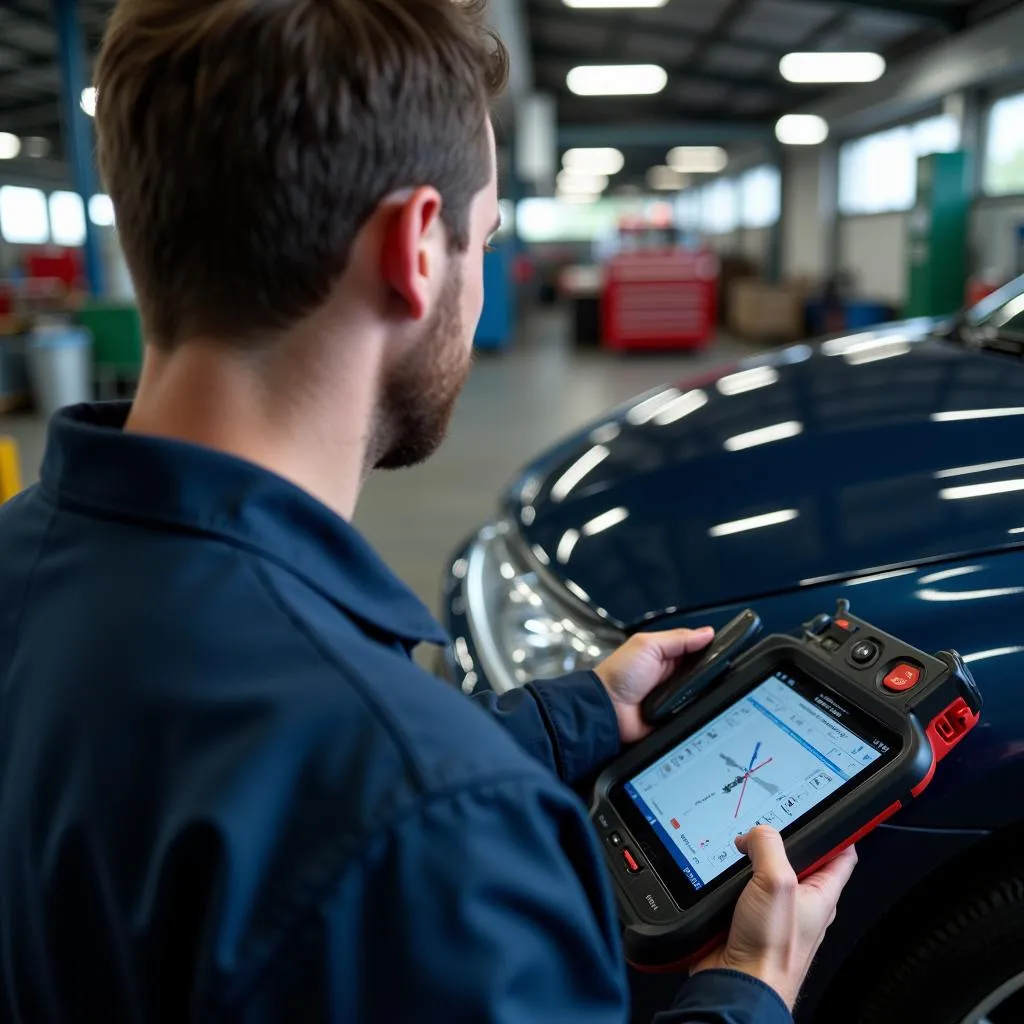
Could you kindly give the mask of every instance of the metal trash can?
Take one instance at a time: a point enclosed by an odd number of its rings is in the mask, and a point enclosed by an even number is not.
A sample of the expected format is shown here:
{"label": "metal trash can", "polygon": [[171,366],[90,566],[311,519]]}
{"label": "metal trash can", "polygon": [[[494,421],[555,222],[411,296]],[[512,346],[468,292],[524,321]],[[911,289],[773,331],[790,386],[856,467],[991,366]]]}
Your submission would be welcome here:
{"label": "metal trash can", "polygon": [[27,350],[29,376],[36,407],[48,418],[63,407],[92,400],[92,341],[90,333],[83,328],[67,325],[38,326],[30,335]]}

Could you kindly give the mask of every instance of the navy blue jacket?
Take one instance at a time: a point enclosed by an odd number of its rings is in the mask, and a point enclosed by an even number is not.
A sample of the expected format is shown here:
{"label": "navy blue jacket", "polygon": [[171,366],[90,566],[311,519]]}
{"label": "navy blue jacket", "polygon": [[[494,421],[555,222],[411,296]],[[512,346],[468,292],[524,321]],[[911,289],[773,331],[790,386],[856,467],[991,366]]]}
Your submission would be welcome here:
{"label": "navy blue jacket", "polygon": [[[596,677],[584,674],[474,701],[417,668],[408,655],[418,642],[444,640],[435,622],[348,525],[294,486],[252,465],[199,447],[122,433],[126,405],[82,406],[56,417],[39,485],[0,509],[0,1022],[358,1022],[625,1022],[628,991],[608,884],[584,808],[567,786],[591,774],[619,750],[615,714]],[[791,1020],[778,996],[754,980],[727,972],[709,972],[690,982],[665,1021],[775,1024]]]}

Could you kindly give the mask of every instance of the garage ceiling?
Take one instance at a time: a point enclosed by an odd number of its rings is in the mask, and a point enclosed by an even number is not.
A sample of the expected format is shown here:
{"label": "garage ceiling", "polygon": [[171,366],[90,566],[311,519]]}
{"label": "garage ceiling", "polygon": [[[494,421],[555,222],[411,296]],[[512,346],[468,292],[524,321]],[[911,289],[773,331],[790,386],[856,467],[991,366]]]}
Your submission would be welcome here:
{"label": "garage ceiling", "polygon": [[[770,119],[816,98],[821,90],[787,84],[777,71],[780,58],[790,51],[876,51],[891,59],[904,56],[975,24],[983,13],[994,13],[994,4],[966,0],[844,0],[838,3],[815,0],[669,0],[663,8],[635,10],[569,9],[562,0],[526,0],[538,86],[558,95],[560,122],[569,124],[698,119],[729,120]],[[572,96],[565,85],[566,74],[575,65],[634,63],[659,63],[671,73],[669,87],[659,96],[597,100]]]}
{"label": "garage ceiling", "polygon": [[[560,0],[521,0],[526,10],[537,87],[557,95],[561,124],[628,124],[699,120],[710,124],[768,122],[780,113],[814,99],[820,92],[786,84],[777,72],[779,57],[794,49],[828,50],[874,49],[892,58],[909,54],[1014,4],[1015,0],[713,0],[669,0],[664,8],[638,11],[570,9]],[[0,131],[47,138],[56,157],[62,155],[57,42],[50,0],[4,0],[0,5]],[[661,63],[671,74],[669,87],[657,97],[586,100],[572,95],[565,86],[566,73],[576,64]],[[113,0],[78,0],[89,53],[96,53]],[[636,154],[638,168],[653,154]]]}

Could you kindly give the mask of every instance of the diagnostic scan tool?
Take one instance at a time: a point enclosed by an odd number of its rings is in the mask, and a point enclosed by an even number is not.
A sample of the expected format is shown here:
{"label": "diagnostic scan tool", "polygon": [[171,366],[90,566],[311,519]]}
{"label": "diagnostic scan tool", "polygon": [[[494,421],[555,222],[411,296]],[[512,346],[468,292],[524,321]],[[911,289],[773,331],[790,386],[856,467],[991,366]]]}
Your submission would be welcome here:
{"label": "diagnostic scan tool", "polygon": [[805,877],[925,792],[939,763],[978,723],[982,701],[971,674],[955,651],[926,655],[850,614],[844,601],[835,616],[822,615],[806,625],[800,637],[771,635],[731,663],[727,671],[667,723],[605,771],[597,782],[592,813],[613,876],[628,960],[638,967],[653,970],[683,969],[711,949],[726,932],[736,900],[752,875],[749,860],[735,847],[735,838],[764,823],[780,831],[796,872]]}

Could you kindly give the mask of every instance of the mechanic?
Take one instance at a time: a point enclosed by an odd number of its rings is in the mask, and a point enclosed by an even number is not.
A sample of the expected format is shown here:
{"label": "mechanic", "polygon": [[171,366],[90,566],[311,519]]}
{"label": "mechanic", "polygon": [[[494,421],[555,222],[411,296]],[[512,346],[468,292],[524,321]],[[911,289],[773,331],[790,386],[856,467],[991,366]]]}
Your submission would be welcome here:
{"label": "mechanic", "polygon": [[[72,407],[53,420],[40,484],[0,509],[0,1021],[359,1021],[625,1022],[630,1011],[609,883],[584,807],[570,790],[643,734],[637,705],[710,630],[635,637],[597,671],[473,701],[417,668],[409,654],[420,641],[444,642],[440,628],[349,525],[368,470],[417,464],[438,446],[467,373],[482,297],[482,255],[498,219],[495,143],[487,108],[506,77],[506,53],[484,28],[483,0],[119,0],[98,62],[97,146],[148,338],[143,377],[135,403]],[[783,1023],[856,859],[851,852],[799,885],[777,834],[763,828],[740,840],[756,867],[726,945],[702,962],[663,1021]]]}

